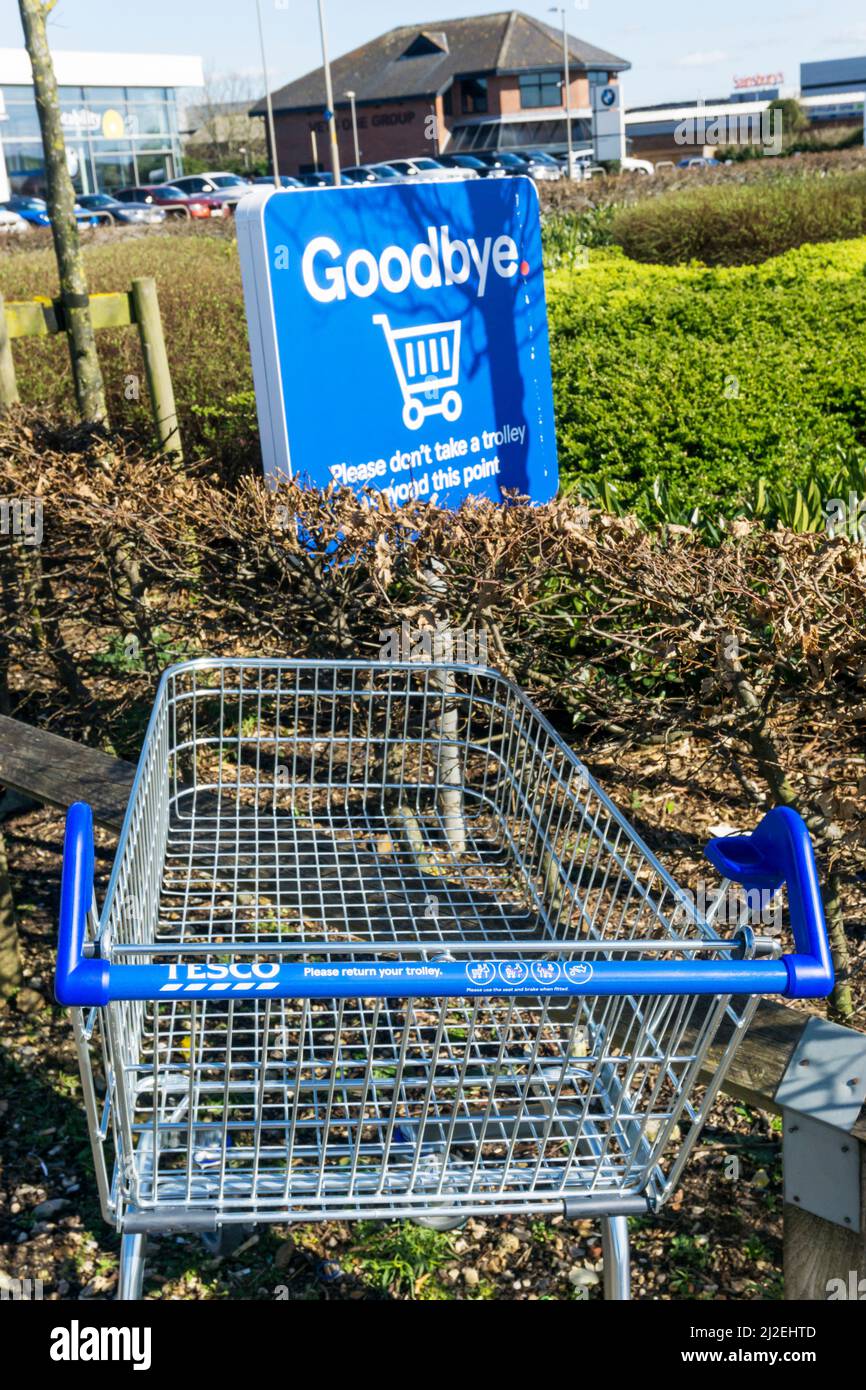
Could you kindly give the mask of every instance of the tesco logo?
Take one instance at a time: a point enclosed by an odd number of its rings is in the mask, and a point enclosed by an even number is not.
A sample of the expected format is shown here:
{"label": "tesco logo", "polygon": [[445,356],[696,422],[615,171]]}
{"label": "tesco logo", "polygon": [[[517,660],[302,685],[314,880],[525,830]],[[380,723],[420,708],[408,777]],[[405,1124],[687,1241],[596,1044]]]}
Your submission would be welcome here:
{"label": "tesco logo", "polygon": [[447,226],[427,227],[427,238],[408,251],[395,244],[386,246],[377,257],[368,249],[358,247],[345,256],[339,243],[329,236],[317,236],[306,245],[302,259],[302,278],[309,295],[322,304],[346,299],[349,294],[362,299],[373,295],[380,287],[393,294],[401,294],[412,284],[422,291],[473,281],[478,298],[483,298],[491,271],[502,278],[511,280],[519,269],[519,255],[516,243],[510,236],[486,237],[479,243],[474,238],[452,239]]}

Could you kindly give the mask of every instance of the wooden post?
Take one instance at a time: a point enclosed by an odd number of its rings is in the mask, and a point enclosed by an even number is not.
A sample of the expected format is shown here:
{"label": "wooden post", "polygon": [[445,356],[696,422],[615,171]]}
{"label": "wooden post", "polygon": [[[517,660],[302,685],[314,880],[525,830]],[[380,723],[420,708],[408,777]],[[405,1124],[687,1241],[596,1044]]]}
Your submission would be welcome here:
{"label": "wooden post", "polygon": [[157,294],[156,281],[151,277],[141,277],[132,281],[132,296],[135,318],[139,328],[148,387],[150,393],[160,452],[174,455],[179,463],[183,457],[182,446]]}
{"label": "wooden post", "polygon": [[858,1147],[860,1163],[860,1231],[856,1232],[825,1220],[790,1203],[785,1204],[783,1210],[783,1259],[785,1300],[832,1301],[866,1300],[866,1143],[858,1139],[856,1128],[849,1141]]}
{"label": "wooden post", "polygon": [[4,409],[19,402],[19,398],[15,370],[6,318],[5,303],[2,293],[0,293],[0,408]]}
{"label": "wooden post", "polygon": [[21,965],[16,917],[9,875],[4,836],[0,827],[0,999],[5,999],[20,987],[21,980]]}

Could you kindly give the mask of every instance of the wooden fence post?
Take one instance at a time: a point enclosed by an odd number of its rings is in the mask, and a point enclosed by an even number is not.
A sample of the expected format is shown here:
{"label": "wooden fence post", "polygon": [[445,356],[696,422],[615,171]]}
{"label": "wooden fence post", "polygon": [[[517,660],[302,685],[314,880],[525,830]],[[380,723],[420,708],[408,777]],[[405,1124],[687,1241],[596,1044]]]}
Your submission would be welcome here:
{"label": "wooden fence post", "polygon": [[0,408],[4,409],[19,402],[17,383],[6,316],[4,296],[0,292]]}
{"label": "wooden fence post", "polygon": [[0,999],[5,999],[19,987],[21,982],[21,964],[17,926],[4,837],[0,825]]}
{"label": "wooden fence post", "polygon": [[178,461],[182,461],[183,454],[174,396],[158,301],[156,282],[152,277],[141,277],[133,280],[131,289],[135,318],[139,328],[148,387],[150,393],[159,445],[161,452],[174,455]]}

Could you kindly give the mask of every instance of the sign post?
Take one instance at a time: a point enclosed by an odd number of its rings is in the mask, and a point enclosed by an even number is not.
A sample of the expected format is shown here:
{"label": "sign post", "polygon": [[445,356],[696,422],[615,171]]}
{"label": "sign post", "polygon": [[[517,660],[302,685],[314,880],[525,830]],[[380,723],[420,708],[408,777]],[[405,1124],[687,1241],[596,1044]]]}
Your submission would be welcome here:
{"label": "sign post", "polygon": [[602,85],[592,87],[593,135],[593,149],[595,162],[601,163],[622,160],[626,152],[624,113],[621,85],[617,84]]}
{"label": "sign post", "polygon": [[452,507],[468,496],[500,500],[512,489],[538,503],[553,498],[558,480],[539,213],[536,190],[530,179],[520,178],[278,191],[262,187],[242,200],[237,211],[238,236],[264,465],[269,480],[291,475],[306,485],[324,488],[331,484],[380,489],[395,503],[418,499]]}

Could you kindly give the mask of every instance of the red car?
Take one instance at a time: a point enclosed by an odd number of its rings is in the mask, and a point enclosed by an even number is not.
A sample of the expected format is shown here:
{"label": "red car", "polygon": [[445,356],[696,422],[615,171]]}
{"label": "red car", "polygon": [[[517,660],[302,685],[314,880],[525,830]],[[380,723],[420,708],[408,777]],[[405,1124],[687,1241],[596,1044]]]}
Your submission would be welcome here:
{"label": "red car", "polygon": [[[221,218],[229,215],[230,210],[222,200],[204,195],[187,195],[172,184],[154,184],[134,186],[116,190],[114,195],[119,201],[144,203],[164,207],[168,216],[182,215],[184,207],[192,218]],[[177,212],[172,213],[173,206]]]}

